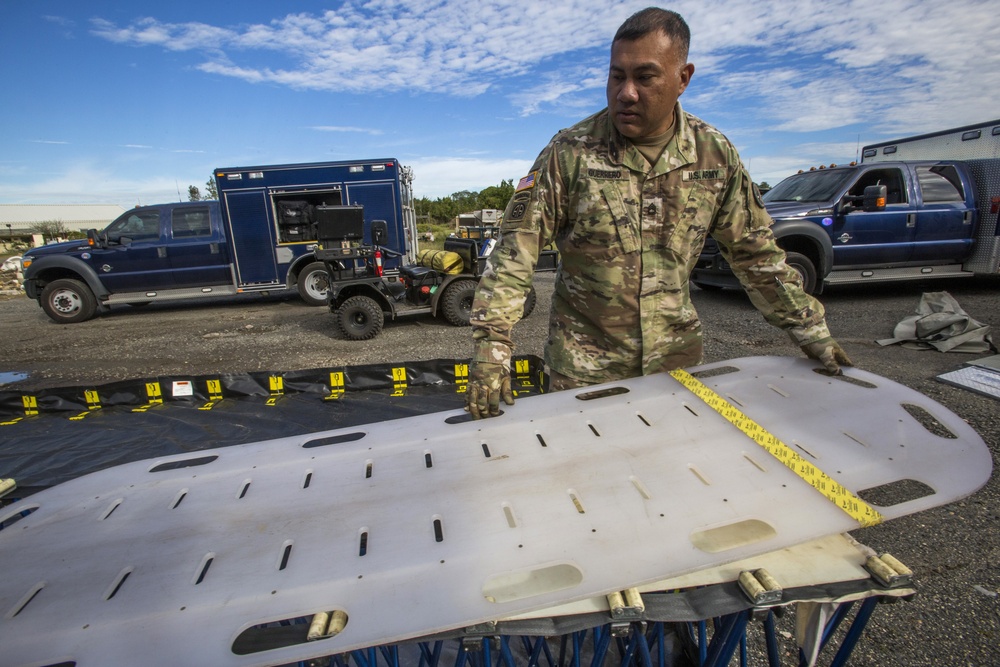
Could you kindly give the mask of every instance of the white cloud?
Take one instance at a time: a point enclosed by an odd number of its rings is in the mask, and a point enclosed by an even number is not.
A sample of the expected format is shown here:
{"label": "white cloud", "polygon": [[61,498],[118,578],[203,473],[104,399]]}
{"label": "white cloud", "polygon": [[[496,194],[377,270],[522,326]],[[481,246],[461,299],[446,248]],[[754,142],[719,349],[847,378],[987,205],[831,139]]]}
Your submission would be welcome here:
{"label": "white cloud", "polygon": [[413,167],[414,173],[413,189],[415,197],[425,197],[432,199],[448,196],[456,192],[468,190],[479,191],[487,187],[500,185],[503,180],[512,180],[516,183],[531,167],[533,160],[464,158],[446,157],[424,157],[412,160],[402,160],[405,165]]}
{"label": "white cloud", "polygon": [[[123,25],[102,18],[91,22],[92,33],[114,44],[171,51],[170,62],[194,75],[200,73],[274,87],[335,93],[413,95],[414,104],[455,102],[430,126],[384,116],[384,129],[364,115],[334,114],[322,119],[330,125],[300,125],[314,132],[339,133],[344,145],[352,138],[382,135],[377,148],[434,146],[435,156],[413,158],[418,195],[436,197],[467,189],[480,189],[523,174],[530,161],[488,159],[500,155],[532,158],[556,129],[603,107],[608,48],[614,30],[628,14],[649,4],[647,0],[628,0],[597,9],[590,0],[544,3],[485,0],[473,10],[452,0],[346,0],[336,11],[293,13],[251,25],[168,22],[146,17]],[[991,92],[1000,84],[1000,54],[987,46],[1000,39],[1000,15],[988,0],[950,0],[945,4],[914,0],[885,0],[876,9],[866,0],[757,0],[754,4],[732,0],[680,0],[673,5],[693,27],[691,58],[698,68],[684,99],[685,107],[717,125],[739,144],[755,178],[773,182],[805,165],[843,161],[856,153],[855,134],[864,143],[973,123],[998,116]],[[488,93],[491,118],[518,128],[522,139],[533,131],[546,135],[534,145],[508,143],[483,154],[482,118],[473,118],[469,98]],[[445,134],[453,149],[437,144]],[[461,143],[464,131],[478,137]]]}
{"label": "white cloud", "polygon": [[[14,182],[0,181],[0,201],[25,204],[34,203],[56,204],[65,203],[107,203],[118,204],[126,208],[140,204],[150,204],[178,200],[186,197],[186,181],[157,176],[148,177],[130,171],[128,176],[122,176],[121,172],[82,162],[65,168],[63,172],[45,179],[28,182]],[[189,181],[199,185],[205,181],[203,177]],[[178,195],[178,189],[184,196]]]}
{"label": "white cloud", "polygon": [[361,133],[375,136],[382,135],[383,131],[378,129],[344,126],[313,126],[309,129],[324,132]]}
{"label": "white cloud", "polygon": [[756,156],[750,159],[743,159],[754,182],[765,181],[772,185],[801,170],[807,170],[812,167],[827,166],[834,164],[846,164],[855,159],[858,148],[857,144],[842,142],[818,143],[814,141],[797,145],[779,155],[770,155]]}
{"label": "white cloud", "polygon": [[1000,15],[984,0],[957,0],[947,3],[930,3],[919,0],[886,0],[873,12],[870,3],[855,0],[790,3],[774,0],[748,6],[726,3],[728,18],[721,26],[718,21],[718,2],[691,6],[695,62],[705,52],[711,57],[709,89],[695,87],[700,100],[723,109],[726,103],[749,106],[756,122],[778,131],[807,132],[864,123],[886,131],[919,132],[976,122],[996,116],[995,103],[987,92],[1000,85],[1000,53],[972,46],[995,43],[1000,36]]}
{"label": "white cloud", "polygon": [[[93,20],[93,34],[116,43],[204,53],[206,60],[197,66],[203,71],[255,82],[265,81],[302,89],[366,92],[374,85],[463,96],[482,94],[494,81],[530,74],[544,59],[595,44],[608,43],[612,29],[629,12],[622,7],[601,14],[596,22],[592,6],[585,0],[572,0],[556,7],[503,0],[479,5],[474,12],[447,2],[420,0],[413,2],[347,2],[335,12],[291,14],[268,23],[234,27],[211,26],[201,22],[167,23],[146,17],[123,27],[104,19]],[[274,55],[287,62],[287,67],[274,67]],[[545,39],[526,39],[544,34]]]}
{"label": "white cloud", "polygon": [[[205,59],[195,66],[201,71],[255,83],[267,82],[296,89],[366,93],[376,90],[429,92],[461,97],[477,96],[497,86],[511,90],[510,99],[523,116],[549,110],[569,115],[601,103],[608,42],[623,18],[648,3],[632,0],[597,13],[588,0],[572,0],[558,5],[497,0],[480,4],[474,12],[448,1],[430,0],[365,2],[349,0],[334,12],[288,14],[264,24],[216,26],[200,22],[168,23],[147,17],[122,27],[102,18],[93,20],[93,34],[117,43],[196,52]],[[993,49],[968,47],[995,43],[1000,34],[1000,19],[987,0],[953,0],[944,4],[918,0],[885,0],[875,12],[868,0],[761,0],[754,2],[684,0],[674,5],[692,26],[692,59],[709,89],[699,88],[697,77],[691,95],[720,106],[734,100],[754,110],[761,122],[781,131],[808,132],[882,118],[886,125],[927,128],[955,123],[954,110],[959,106],[962,123],[994,114],[988,94],[975,96],[972,89],[993,90],[1000,81],[1000,55]],[[554,59],[577,60],[574,65],[549,67]],[[977,98],[968,105],[955,97]]]}

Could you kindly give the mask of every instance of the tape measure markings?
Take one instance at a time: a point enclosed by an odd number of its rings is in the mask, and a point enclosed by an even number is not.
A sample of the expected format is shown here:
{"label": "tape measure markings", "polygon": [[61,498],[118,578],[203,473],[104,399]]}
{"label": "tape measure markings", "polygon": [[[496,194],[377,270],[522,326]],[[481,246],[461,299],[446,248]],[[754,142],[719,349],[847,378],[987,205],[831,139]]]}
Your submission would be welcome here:
{"label": "tape measure markings", "polygon": [[809,462],[774,435],[762,427],[724,398],[689,373],[683,370],[674,370],[670,375],[703,401],[710,407],[748,436],[793,472],[817,490],[863,526],[874,526],[884,519],[877,511],[816,466]]}

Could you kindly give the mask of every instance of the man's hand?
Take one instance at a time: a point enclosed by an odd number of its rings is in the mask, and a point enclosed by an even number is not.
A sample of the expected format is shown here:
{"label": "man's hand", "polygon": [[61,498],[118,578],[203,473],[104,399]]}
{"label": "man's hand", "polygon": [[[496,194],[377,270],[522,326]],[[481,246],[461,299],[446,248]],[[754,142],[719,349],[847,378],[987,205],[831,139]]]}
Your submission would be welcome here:
{"label": "man's hand", "polygon": [[514,405],[514,397],[512,392],[509,365],[505,363],[477,362],[471,366],[467,390],[465,410],[469,412],[473,419],[480,419],[500,415],[499,403],[501,399],[509,406]]}
{"label": "man's hand", "polygon": [[841,346],[831,337],[826,337],[800,347],[807,357],[820,361],[830,375],[842,375],[841,366],[854,366]]}

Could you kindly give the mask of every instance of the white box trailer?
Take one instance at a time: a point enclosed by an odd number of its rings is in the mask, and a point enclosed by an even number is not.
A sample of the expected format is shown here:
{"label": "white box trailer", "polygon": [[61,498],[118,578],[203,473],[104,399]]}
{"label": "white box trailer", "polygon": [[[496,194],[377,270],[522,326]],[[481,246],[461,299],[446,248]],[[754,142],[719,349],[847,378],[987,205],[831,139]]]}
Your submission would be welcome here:
{"label": "white box trailer", "polygon": [[997,221],[1000,210],[1000,119],[993,121],[869,145],[862,149],[862,162],[910,161],[915,160],[960,160],[968,164],[975,183],[978,218],[973,252],[963,265],[964,270],[975,273],[992,274],[1000,272],[1000,226]]}

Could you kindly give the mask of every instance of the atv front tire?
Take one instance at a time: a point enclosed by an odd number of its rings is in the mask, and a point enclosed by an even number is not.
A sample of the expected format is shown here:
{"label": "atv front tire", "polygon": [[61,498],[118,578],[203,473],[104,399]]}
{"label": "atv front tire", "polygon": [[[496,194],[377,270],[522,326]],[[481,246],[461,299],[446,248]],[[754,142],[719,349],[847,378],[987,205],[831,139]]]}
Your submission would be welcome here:
{"label": "atv front tire", "polygon": [[366,340],[376,337],[382,330],[384,323],[384,314],[379,304],[373,299],[367,296],[359,295],[347,299],[336,311],[336,319],[338,326],[345,337],[351,340]]}

